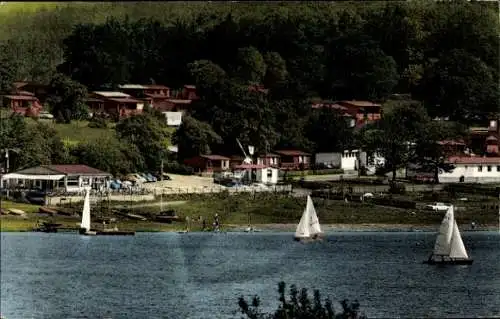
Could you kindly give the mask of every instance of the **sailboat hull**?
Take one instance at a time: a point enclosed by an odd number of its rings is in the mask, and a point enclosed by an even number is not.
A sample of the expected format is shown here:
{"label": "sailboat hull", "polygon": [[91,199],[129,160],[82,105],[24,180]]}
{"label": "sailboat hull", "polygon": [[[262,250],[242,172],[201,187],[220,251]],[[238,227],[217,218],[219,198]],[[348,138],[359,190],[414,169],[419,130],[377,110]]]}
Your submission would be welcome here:
{"label": "sailboat hull", "polygon": [[113,229],[105,230],[87,230],[83,228],[82,228],[80,229],[79,230],[79,234],[89,236],[105,235],[110,236],[124,236],[126,235],[131,236],[135,235],[135,231],[129,231],[111,230]]}
{"label": "sailboat hull", "polygon": [[316,236],[308,237],[294,237],[294,241],[296,241],[306,243],[312,242],[321,241],[323,240],[322,236],[318,235],[314,235]]}
{"label": "sailboat hull", "polygon": [[447,260],[427,260],[423,262],[424,264],[435,265],[469,265],[473,263],[473,259],[451,259]]}

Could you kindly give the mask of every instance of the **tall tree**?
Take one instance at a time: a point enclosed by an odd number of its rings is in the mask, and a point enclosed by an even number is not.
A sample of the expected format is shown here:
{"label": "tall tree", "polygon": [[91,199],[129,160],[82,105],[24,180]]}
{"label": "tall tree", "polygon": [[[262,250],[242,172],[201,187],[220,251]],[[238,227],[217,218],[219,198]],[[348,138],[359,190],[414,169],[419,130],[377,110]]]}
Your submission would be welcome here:
{"label": "tall tree", "polygon": [[467,123],[479,122],[487,120],[489,113],[498,111],[498,102],[500,98],[500,88],[498,85],[498,78],[496,78],[493,71],[481,60],[471,55],[463,50],[454,50],[442,55],[438,61],[429,65],[426,69],[421,84],[416,93],[418,97],[425,101],[426,108],[431,116],[449,116],[453,120],[461,121]]}
{"label": "tall tree", "polygon": [[449,143],[453,143],[451,145],[452,149],[455,139],[461,139],[465,134],[465,128],[452,122],[429,121],[425,126],[424,129],[416,142],[416,152],[417,154],[416,161],[422,168],[425,171],[433,173],[435,183],[439,183],[439,174],[442,172],[451,172],[456,167],[448,161],[449,156],[455,155],[450,147]]}
{"label": "tall tree", "polygon": [[378,152],[385,160],[385,169],[392,173],[392,179],[395,180],[398,169],[406,167],[416,156],[416,144],[424,129],[425,124],[429,121],[425,110],[420,103],[412,101],[398,101],[391,111],[384,115],[384,117],[376,124],[375,128],[369,128],[364,132],[362,144],[363,148],[370,152]]}
{"label": "tall tree", "polygon": [[188,158],[202,154],[211,154],[211,148],[216,144],[222,143],[222,138],[216,133],[214,131],[211,126],[207,123],[199,121],[189,116],[185,116],[181,125],[174,134],[172,140],[178,147],[178,159],[181,161]]}
{"label": "tall tree", "polygon": [[17,59],[11,55],[7,47],[8,43],[0,43],[0,94],[4,94],[9,93],[13,88],[13,83],[16,79],[15,78],[17,74]]}
{"label": "tall tree", "polygon": [[87,95],[87,88],[81,84],[62,74],[58,73],[52,79],[49,85],[47,102],[51,108],[52,113],[54,113],[58,121],[68,123],[72,120],[85,119],[88,117],[88,109],[84,100]]}
{"label": "tall tree", "polygon": [[79,144],[71,150],[71,155],[78,159],[78,163],[85,164],[97,168],[115,175],[129,173],[135,171],[142,171],[145,167],[143,157],[136,146],[125,141],[120,141],[113,136],[104,136],[95,141]]}
{"label": "tall tree", "polygon": [[144,114],[132,116],[122,120],[116,126],[117,137],[135,146],[142,155],[144,159],[145,166],[150,170],[155,171],[159,169],[161,160],[165,158],[169,141],[170,135],[167,130],[165,122],[160,120],[158,117],[148,113],[144,113]]}
{"label": "tall tree", "polygon": [[266,71],[263,82],[264,86],[268,88],[272,89],[279,85],[284,83],[288,76],[288,72],[286,64],[286,61],[282,58],[280,54],[276,52],[267,52],[264,56],[264,60],[266,64]]}
{"label": "tall tree", "polygon": [[235,67],[235,74],[239,79],[248,84],[253,83],[260,84],[263,80],[266,73],[266,64],[262,55],[256,48],[251,46],[238,49],[237,58],[237,63]]}
{"label": "tall tree", "polygon": [[338,151],[342,152],[353,144],[353,134],[352,129],[348,127],[346,119],[339,114],[334,110],[326,108],[318,110],[313,110],[306,129],[307,138],[315,144],[315,152],[327,152]]}

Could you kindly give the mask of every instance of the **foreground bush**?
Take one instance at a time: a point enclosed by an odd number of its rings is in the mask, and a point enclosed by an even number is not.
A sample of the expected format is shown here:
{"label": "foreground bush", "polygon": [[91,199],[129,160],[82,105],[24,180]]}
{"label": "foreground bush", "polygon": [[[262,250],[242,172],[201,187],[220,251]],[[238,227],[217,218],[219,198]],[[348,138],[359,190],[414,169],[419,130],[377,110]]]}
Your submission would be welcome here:
{"label": "foreground bush", "polygon": [[359,310],[359,303],[355,301],[351,303],[347,300],[341,301],[342,313],[335,314],[332,304],[327,298],[323,304],[322,302],[319,290],[315,290],[313,300],[310,299],[306,288],[303,288],[299,291],[294,284],[290,287],[289,300],[286,299],[285,292],[286,285],[283,281],[278,284],[279,299],[280,303],[277,310],[272,313],[267,314],[260,312],[260,299],[256,295],[252,300],[251,306],[243,297],[239,297],[239,306],[242,314],[249,319],[368,319],[365,315],[361,314]]}

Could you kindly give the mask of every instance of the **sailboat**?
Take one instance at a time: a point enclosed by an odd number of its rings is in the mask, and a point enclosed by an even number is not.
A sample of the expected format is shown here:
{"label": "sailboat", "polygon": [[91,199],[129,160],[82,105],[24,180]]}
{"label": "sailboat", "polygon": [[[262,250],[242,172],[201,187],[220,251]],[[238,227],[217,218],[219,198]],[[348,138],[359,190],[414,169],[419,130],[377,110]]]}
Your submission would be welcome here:
{"label": "sailboat", "polygon": [[469,258],[454,216],[454,207],[450,205],[441,223],[434,247],[433,253],[429,257],[429,259],[423,263],[430,264],[472,264],[473,259]]}
{"label": "sailboat", "polygon": [[131,231],[121,231],[116,228],[112,229],[105,229],[99,230],[91,229],[91,225],[90,202],[90,194],[89,190],[86,190],[83,207],[82,214],[82,218],[79,231],[81,235],[91,236],[100,235],[135,235],[135,232]]}
{"label": "sailboat", "polygon": [[190,231],[190,227],[191,221],[189,217],[186,217],[186,229],[184,230],[178,231],[179,235],[180,234],[188,233]]}
{"label": "sailboat", "polygon": [[295,233],[294,240],[307,242],[310,241],[321,240],[322,233],[318,218],[311,198],[308,194],[306,207],[303,213],[298,225]]}
{"label": "sailboat", "polygon": [[244,232],[259,232],[261,231],[251,226],[250,212],[249,214],[248,212],[248,228],[247,226],[244,230]]}

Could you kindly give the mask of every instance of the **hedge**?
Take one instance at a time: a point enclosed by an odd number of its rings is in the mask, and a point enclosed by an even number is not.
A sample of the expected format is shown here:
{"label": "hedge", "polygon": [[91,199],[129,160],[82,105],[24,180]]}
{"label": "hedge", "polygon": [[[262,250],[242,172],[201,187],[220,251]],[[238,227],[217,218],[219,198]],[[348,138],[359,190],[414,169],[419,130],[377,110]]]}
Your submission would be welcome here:
{"label": "hedge", "polygon": [[477,194],[496,197],[500,195],[500,187],[496,186],[479,184],[463,183],[458,184],[449,184],[445,185],[444,190],[450,193],[460,193],[473,194]]}

